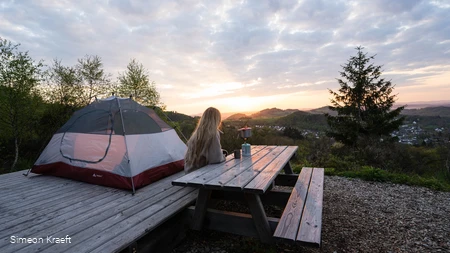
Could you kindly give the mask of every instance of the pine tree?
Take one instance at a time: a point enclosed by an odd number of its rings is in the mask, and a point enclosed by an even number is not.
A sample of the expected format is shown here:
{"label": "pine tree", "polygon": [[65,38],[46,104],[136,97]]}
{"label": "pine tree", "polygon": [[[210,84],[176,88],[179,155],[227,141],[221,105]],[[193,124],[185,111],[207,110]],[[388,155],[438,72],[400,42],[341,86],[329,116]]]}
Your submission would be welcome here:
{"label": "pine tree", "polygon": [[335,97],[331,100],[332,106],[328,106],[330,110],[337,112],[337,116],[327,115],[327,122],[331,129],[327,134],[346,145],[356,146],[359,140],[366,139],[373,141],[387,140],[392,139],[391,133],[399,128],[405,118],[399,116],[404,107],[399,107],[393,110],[392,107],[395,101],[396,95],[392,94],[394,86],[391,82],[381,78],[381,67],[371,63],[375,56],[367,56],[367,53],[362,52],[363,47],[356,47],[357,55],[350,58],[340,74],[343,79],[337,79],[341,88],[336,92],[328,90]]}

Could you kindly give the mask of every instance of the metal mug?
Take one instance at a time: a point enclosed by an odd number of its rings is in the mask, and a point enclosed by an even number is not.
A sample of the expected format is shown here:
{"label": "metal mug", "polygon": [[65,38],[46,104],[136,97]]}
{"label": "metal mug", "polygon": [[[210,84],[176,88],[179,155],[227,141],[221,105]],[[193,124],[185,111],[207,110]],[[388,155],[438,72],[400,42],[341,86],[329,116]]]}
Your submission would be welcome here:
{"label": "metal mug", "polygon": [[240,149],[236,149],[235,151],[234,149],[234,158],[236,159],[240,159],[241,158],[241,154]]}

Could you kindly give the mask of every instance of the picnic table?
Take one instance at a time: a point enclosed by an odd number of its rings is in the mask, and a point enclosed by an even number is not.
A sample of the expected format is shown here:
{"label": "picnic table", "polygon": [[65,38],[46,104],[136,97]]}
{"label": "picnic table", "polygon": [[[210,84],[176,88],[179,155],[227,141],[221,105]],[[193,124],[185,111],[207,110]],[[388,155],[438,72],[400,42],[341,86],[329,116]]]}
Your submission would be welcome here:
{"label": "picnic table", "polygon": [[[201,230],[204,225],[205,218],[209,216],[208,228],[239,234],[258,236],[262,242],[271,243],[278,239],[302,243],[315,246],[320,246],[321,236],[322,201],[323,193],[323,168],[303,168],[300,175],[294,174],[289,162],[296,153],[298,146],[251,146],[252,155],[238,159],[234,159],[233,155],[229,155],[224,163],[216,164],[210,164],[177,179],[172,181],[173,185],[194,187],[200,189],[193,212],[192,229]],[[248,205],[251,215],[241,213],[212,210],[207,207],[214,192],[229,198],[240,196]],[[279,219],[267,216],[262,205],[266,202],[275,203],[284,207],[283,215]],[[271,190],[275,184],[293,187],[291,192],[282,192]]]}

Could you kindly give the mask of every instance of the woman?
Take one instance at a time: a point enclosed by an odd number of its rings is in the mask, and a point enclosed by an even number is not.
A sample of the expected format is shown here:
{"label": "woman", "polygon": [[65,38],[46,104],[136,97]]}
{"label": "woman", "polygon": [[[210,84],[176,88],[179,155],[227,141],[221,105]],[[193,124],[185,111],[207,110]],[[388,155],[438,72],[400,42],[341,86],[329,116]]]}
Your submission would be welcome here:
{"label": "woman", "polygon": [[221,124],[221,114],[216,108],[208,107],[203,114],[195,130],[187,144],[188,148],[185,157],[185,165],[184,169],[186,174],[191,172],[208,164],[219,163],[225,161],[225,155],[226,151],[221,150],[219,125]]}

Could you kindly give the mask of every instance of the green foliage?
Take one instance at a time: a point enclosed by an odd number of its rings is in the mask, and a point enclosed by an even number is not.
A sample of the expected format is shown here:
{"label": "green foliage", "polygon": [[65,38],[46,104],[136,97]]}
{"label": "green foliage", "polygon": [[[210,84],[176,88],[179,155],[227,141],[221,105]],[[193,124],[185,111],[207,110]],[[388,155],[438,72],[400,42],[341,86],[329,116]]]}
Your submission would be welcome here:
{"label": "green foliage", "polygon": [[82,85],[84,87],[82,100],[84,105],[88,105],[94,97],[102,98],[107,97],[111,94],[112,89],[111,85],[110,74],[106,74],[103,68],[103,64],[101,58],[96,55],[86,55],[84,58],[78,59],[78,64],[75,66],[81,79]]}
{"label": "green foliage", "polygon": [[55,59],[52,66],[51,65],[47,71],[47,86],[42,88],[44,95],[45,99],[50,103],[55,103],[63,105],[69,107],[79,107],[84,105],[83,94],[82,81],[75,67],[66,66],[62,65],[61,61]]}
{"label": "green foliage", "polygon": [[304,139],[304,137],[300,131],[296,128],[290,127],[285,127],[285,129],[283,131],[283,135],[293,139],[296,140]]}
{"label": "green foliage", "polygon": [[323,115],[317,114],[313,114],[301,111],[298,111],[286,116],[279,119],[274,122],[276,125],[285,126],[295,127],[300,129],[315,130],[323,131],[328,130],[326,119]]}
{"label": "green foliage", "polygon": [[325,168],[325,175],[336,176],[341,176],[353,178],[360,178],[368,181],[385,182],[421,186],[440,191],[450,191],[450,183],[433,177],[422,177],[418,175],[414,174],[410,174],[389,172],[381,169],[368,166],[362,166],[360,170],[348,171],[338,171],[333,168]]}
{"label": "green foliage", "polygon": [[103,69],[103,64],[99,56],[90,56],[88,55],[78,60],[78,64],[74,66],[64,66],[60,60],[55,59],[52,66],[47,71],[47,83],[46,87],[42,87],[43,92],[44,91],[47,102],[52,103],[57,103],[69,107],[80,108],[86,106],[91,103],[94,97],[102,98],[110,94],[112,90],[109,78],[110,75],[105,73]]}
{"label": "green foliage", "polygon": [[329,109],[338,113],[337,117],[327,114],[327,121],[331,129],[328,133],[328,135],[345,144],[355,146],[361,137],[373,141],[377,141],[382,138],[387,139],[393,131],[398,130],[404,119],[399,116],[404,107],[391,110],[395,101],[396,95],[392,95],[393,87],[392,83],[381,78],[381,66],[376,66],[370,63],[374,56],[369,57],[362,52],[363,47],[357,47],[357,55],[350,58],[347,64],[343,66],[343,71],[339,73],[343,79],[338,79],[341,88],[336,92],[329,90],[333,96],[332,103]]}
{"label": "green foliage", "polygon": [[429,107],[417,109],[404,109],[402,112],[403,115],[416,116],[434,116],[445,117],[450,118],[450,107],[448,106],[439,106],[435,107]]}
{"label": "green foliage", "polygon": [[28,54],[28,52],[22,52],[18,51],[18,45],[13,45],[8,41],[0,39],[0,132],[0,136],[7,139],[10,138],[14,140],[14,161],[11,166],[13,170],[19,158],[19,148],[23,140],[29,137],[36,122],[36,113],[39,103],[41,102],[39,93],[35,88],[42,77],[41,72],[42,62],[35,63],[33,59]]}
{"label": "green foliage", "polygon": [[155,87],[155,83],[149,81],[149,76],[148,72],[143,65],[139,63],[133,58],[129,64],[128,63],[127,69],[124,73],[120,74],[118,78],[119,84],[117,90],[120,96],[128,97],[128,96],[132,95],[136,101],[146,106],[162,106],[160,99],[160,96]]}

